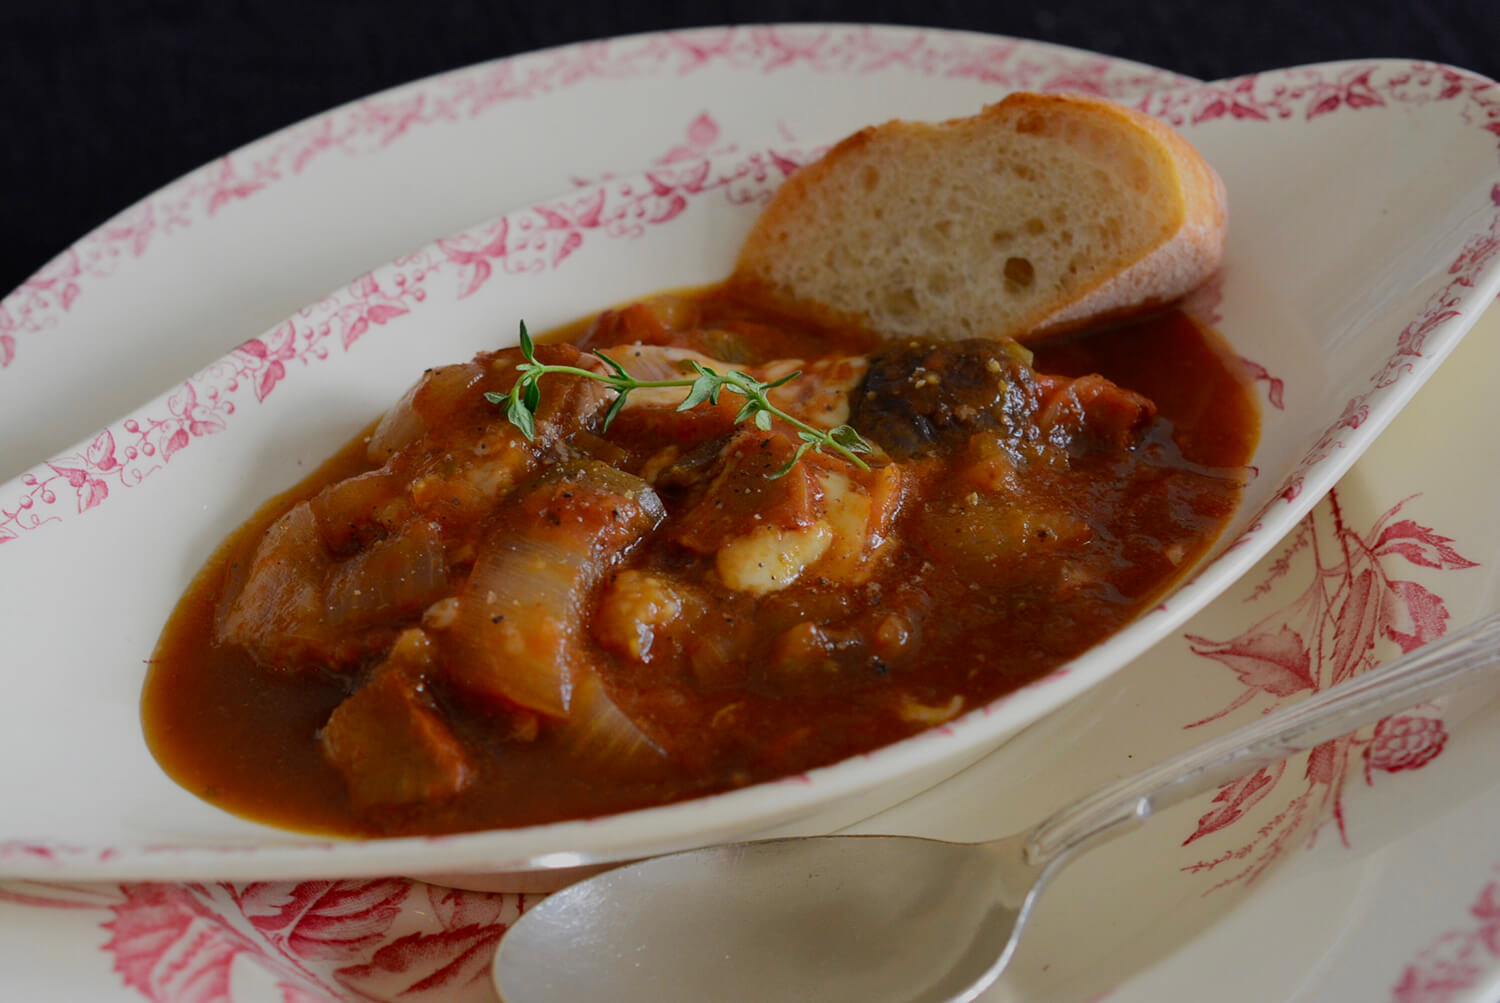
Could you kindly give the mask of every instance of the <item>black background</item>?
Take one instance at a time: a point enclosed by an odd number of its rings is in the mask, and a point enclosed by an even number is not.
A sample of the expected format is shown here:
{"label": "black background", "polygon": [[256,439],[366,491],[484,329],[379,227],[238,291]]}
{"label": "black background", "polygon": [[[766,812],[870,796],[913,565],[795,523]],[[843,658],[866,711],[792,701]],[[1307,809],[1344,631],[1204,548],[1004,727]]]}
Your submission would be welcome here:
{"label": "black background", "polygon": [[1371,55],[1436,59],[1500,78],[1500,4],[1495,0],[1378,0],[1337,4],[1260,0],[1151,0],[1135,3],[1103,3],[1098,0],[878,0],[874,2],[596,2],[592,0],[344,0],[256,3],[245,0],[0,0],[0,291],[8,290],[102,220],[199,164],[287,124],[357,97],[433,73],[530,49],[623,33],[707,24],[808,20],[917,24],[996,32],[1086,48],[1206,79],[1294,64]]}

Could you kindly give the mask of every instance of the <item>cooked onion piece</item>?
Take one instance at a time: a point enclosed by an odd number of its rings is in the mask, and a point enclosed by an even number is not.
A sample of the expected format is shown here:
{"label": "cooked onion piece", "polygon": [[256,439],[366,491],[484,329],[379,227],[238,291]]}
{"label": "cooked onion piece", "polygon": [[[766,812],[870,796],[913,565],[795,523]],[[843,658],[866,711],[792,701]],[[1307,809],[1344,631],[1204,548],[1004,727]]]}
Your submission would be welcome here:
{"label": "cooked onion piece", "polygon": [[322,543],[310,505],[299,502],[269,528],[257,549],[238,593],[220,609],[215,632],[217,642],[242,646],[253,653],[261,663],[283,672],[298,667],[316,647],[327,644],[331,636],[323,614],[326,607],[326,578],[333,563]]}
{"label": "cooked onion piece", "polygon": [[417,613],[446,594],[448,583],[448,569],[439,527],[429,521],[420,520],[407,523],[397,534],[371,546],[341,564],[334,573],[328,591],[327,611],[329,623],[342,628],[358,629]]}
{"label": "cooked onion piece", "polygon": [[665,754],[609,697],[597,675],[591,672],[582,675],[574,691],[572,711],[557,731],[558,743],[564,754],[589,770],[602,770],[607,773],[636,774],[665,763]]}
{"label": "cooked onion piece", "polygon": [[372,434],[367,445],[367,454],[372,463],[384,464],[398,451],[415,442],[430,429],[439,427],[453,412],[465,393],[476,385],[485,375],[484,367],[476,361],[428,369],[415,385],[384,415]]}
{"label": "cooked onion piece", "polygon": [[590,459],[556,466],[517,506],[516,517],[502,522],[486,537],[460,600],[459,617],[447,636],[451,651],[446,674],[455,685],[472,694],[557,717],[568,716],[577,674],[585,663],[579,643],[581,607],[605,573],[622,561],[666,516],[659,497],[643,480]]}

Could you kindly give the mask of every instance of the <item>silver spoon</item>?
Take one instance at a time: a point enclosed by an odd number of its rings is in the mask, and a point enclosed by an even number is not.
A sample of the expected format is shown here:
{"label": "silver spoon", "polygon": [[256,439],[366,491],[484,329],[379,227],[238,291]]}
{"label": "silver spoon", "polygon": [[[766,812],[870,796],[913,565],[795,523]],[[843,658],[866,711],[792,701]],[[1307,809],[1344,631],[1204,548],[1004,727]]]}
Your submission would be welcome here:
{"label": "silver spoon", "polygon": [[556,893],[523,915],[502,940],[494,964],[495,985],[505,1003],[606,999],[623,1003],[720,1000],[873,1001],[969,1001],[985,990],[1003,973],[1046,882],[1081,851],[1134,829],[1156,812],[1337,736],[1455,688],[1463,679],[1500,661],[1499,612],[1406,656],[1093,793],[1025,831],[990,843],[964,844],[897,836],[824,836],[745,842],[671,854],[613,870]]}

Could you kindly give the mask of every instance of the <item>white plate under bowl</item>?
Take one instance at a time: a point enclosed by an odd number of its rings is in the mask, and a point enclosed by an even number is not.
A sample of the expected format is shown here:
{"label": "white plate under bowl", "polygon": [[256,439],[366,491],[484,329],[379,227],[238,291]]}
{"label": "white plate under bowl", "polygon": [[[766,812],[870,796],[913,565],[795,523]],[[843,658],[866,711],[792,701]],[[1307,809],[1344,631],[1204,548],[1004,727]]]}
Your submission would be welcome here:
{"label": "white plate under bowl", "polygon": [[932,732],[806,775],[672,806],[550,826],[422,839],[329,842],[232,818],[177,787],[153,763],[140,736],[137,706],[144,664],[167,612],[214,544],[270,493],[290,484],[388,404],[423,367],[510,342],[520,316],[538,330],[635,295],[722,277],[759,206],[797,157],[792,150],[675,161],[644,175],[605,182],[443,240],[351,282],[55,460],[0,488],[0,497],[27,501],[0,558],[7,636],[10,693],[0,709],[0,761],[36,764],[0,777],[0,874],[81,877],[277,877],[547,869],[729,838],[835,828],[897,802],[965,766],[1026,724],[1088,689],[1175,628],[1263,555],[1356,458],[1462,336],[1500,284],[1493,261],[1500,185],[1484,81],[1447,71],[1418,74],[1405,62],[1279,70],[1239,85],[1212,84],[1163,92],[1142,103],[1185,131],[1226,179],[1233,221],[1224,277],[1206,303],[1229,342],[1264,371],[1267,400],[1257,474],[1215,560],[1151,613],[1046,679]]}

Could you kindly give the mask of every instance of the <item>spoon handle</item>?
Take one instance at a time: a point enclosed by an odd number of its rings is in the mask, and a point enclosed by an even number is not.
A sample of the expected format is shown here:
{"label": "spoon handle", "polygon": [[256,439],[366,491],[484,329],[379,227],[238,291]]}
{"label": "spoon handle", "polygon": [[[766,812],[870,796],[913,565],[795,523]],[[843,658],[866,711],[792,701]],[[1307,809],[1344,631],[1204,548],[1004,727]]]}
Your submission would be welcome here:
{"label": "spoon handle", "polygon": [[1300,702],[1104,788],[1056,812],[1037,826],[1025,845],[1025,856],[1030,865],[1041,865],[1088,840],[1122,834],[1154,813],[1338,736],[1454,689],[1459,682],[1500,662],[1500,613],[1495,613],[1374,670],[1315,694]]}

